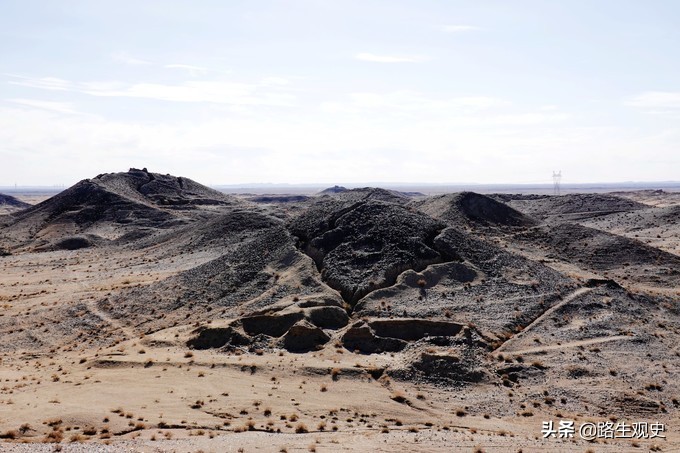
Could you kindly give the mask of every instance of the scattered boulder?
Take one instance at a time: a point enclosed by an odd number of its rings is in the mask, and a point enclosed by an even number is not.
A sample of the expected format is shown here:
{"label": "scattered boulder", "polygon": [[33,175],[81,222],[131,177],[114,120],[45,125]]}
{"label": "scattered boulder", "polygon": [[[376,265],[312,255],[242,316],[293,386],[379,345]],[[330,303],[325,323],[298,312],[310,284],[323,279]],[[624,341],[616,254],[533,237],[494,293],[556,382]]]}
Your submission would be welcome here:
{"label": "scattered boulder", "polygon": [[304,320],[302,320],[291,327],[285,334],[282,339],[281,343],[284,348],[291,352],[306,352],[315,350],[329,341],[330,337],[320,328]]}
{"label": "scattered boulder", "polygon": [[322,306],[318,307],[314,307],[305,309],[305,315],[313,325],[317,326],[323,329],[338,329],[347,325],[350,318],[345,310],[336,306]]}
{"label": "scattered boulder", "polygon": [[343,335],[342,340],[344,347],[352,351],[358,351],[365,353],[395,352],[400,351],[406,347],[407,343],[406,341],[394,338],[385,338],[377,336],[370,326],[362,321],[356,323]]}
{"label": "scattered boulder", "polygon": [[228,344],[235,346],[245,346],[250,344],[250,339],[245,335],[230,326],[214,328],[208,327],[202,327],[194,331],[195,336],[186,343],[190,348],[202,350],[205,349],[220,348]]}
{"label": "scattered boulder", "polygon": [[245,332],[250,335],[264,334],[271,337],[280,337],[285,333],[295,324],[304,318],[304,313],[301,311],[270,314],[266,315],[259,315],[244,317],[239,320]]}

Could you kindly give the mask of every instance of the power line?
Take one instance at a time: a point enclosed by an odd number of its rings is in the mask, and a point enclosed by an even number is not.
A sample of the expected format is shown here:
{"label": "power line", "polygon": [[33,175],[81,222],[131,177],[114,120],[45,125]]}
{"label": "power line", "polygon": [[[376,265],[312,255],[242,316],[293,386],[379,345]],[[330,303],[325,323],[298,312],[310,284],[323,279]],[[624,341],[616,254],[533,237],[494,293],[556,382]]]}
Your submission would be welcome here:
{"label": "power line", "polygon": [[554,196],[555,195],[560,195],[560,188],[562,175],[561,174],[561,170],[557,172],[553,171]]}

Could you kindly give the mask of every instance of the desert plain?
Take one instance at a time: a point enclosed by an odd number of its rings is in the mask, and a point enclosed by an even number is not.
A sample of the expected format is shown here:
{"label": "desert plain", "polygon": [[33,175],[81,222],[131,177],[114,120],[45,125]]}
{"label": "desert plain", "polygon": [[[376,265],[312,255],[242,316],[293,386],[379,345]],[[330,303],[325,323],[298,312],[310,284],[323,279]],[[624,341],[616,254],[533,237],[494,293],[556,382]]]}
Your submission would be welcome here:
{"label": "desert plain", "polygon": [[[49,197],[0,197],[0,451],[275,451],[371,451],[568,452],[680,451],[680,193],[660,190],[555,195],[454,193],[431,196],[375,188],[345,189],[337,186],[315,195],[230,196],[189,179],[131,168],[128,172],[101,174]],[[583,423],[620,430],[587,440],[578,434]],[[546,423],[574,422],[575,430],[546,435]],[[654,435],[627,432],[625,427],[656,426]]]}

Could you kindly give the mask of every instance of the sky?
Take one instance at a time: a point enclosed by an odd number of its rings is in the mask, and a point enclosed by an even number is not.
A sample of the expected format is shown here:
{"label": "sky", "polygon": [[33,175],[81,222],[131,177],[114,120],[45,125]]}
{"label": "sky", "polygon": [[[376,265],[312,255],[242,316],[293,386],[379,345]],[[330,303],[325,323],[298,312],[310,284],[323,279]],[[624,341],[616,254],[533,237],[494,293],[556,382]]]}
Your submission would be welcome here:
{"label": "sky", "polygon": [[561,170],[564,183],[680,180],[680,2],[673,0],[480,0],[476,1],[322,0],[256,1],[0,0],[0,185],[69,185],[98,174],[145,167],[154,172],[188,177],[205,184],[413,182],[426,183],[552,183],[552,171]]}

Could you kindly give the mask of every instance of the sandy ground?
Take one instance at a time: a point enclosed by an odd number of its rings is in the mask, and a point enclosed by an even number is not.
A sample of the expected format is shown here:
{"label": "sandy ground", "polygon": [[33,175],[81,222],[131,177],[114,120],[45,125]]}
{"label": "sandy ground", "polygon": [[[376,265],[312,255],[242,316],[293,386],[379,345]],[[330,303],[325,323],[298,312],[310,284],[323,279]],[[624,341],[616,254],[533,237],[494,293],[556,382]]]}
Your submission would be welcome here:
{"label": "sandy ground", "polygon": [[[451,389],[372,376],[371,371],[403,359],[399,354],[360,355],[328,344],[323,350],[306,354],[272,351],[254,354],[189,351],[185,344],[195,326],[188,324],[145,334],[135,328],[134,320],[114,319],[98,308],[96,301],[124,287],[149,284],[212,259],[212,255],[196,253],[157,260],[142,253],[87,249],[76,252],[60,251],[7,256],[0,259],[0,319],[14,323],[13,331],[35,332],[36,341],[0,347],[0,451],[140,451],[214,452],[231,451],[410,451],[563,452],[680,451],[680,423],[675,412],[648,420],[666,423],[665,439],[642,440],[620,439],[596,440],[543,438],[541,431],[543,421],[603,422],[607,420],[542,405],[529,411],[519,408],[529,400],[510,396],[504,387],[489,385]],[[101,331],[97,339],[79,332],[80,324],[74,323],[72,332],[52,331],[66,307],[80,307],[82,319],[92,318]],[[492,405],[497,398],[500,410],[488,414],[478,409],[479,404]],[[547,346],[536,347],[536,351],[509,343],[506,348],[515,347],[515,353],[533,354]],[[586,345],[627,340],[622,337],[592,340]],[[628,422],[644,421],[636,416]]]}
{"label": "sandy ground", "polygon": [[[109,318],[92,301],[120,286],[153,282],[170,272],[163,263],[151,265],[141,256],[103,256],[93,251],[56,252],[8,257],[2,263],[0,282],[3,316],[30,319],[30,312],[53,309],[55,303],[75,304],[84,300],[88,309],[107,326],[101,331],[113,341],[108,346],[54,336],[54,343],[40,350],[6,351],[0,363],[0,435],[13,437],[0,446],[1,451],[54,451],[54,446],[34,443],[60,440],[62,451],[91,451],[97,443],[105,451],[319,451],[480,451],[639,451],[658,444],[666,451],[680,444],[676,431],[669,432],[665,441],[637,441],[621,440],[593,443],[580,440],[542,439],[542,421],[563,419],[586,420],[578,415],[537,408],[531,416],[474,414],[479,395],[500,393],[502,388],[447,389],[371,377],[370,371],[400,359],[398,354],[359,355],[329,346],[315,353],[295,354],[284,352],[242,355],[205,351],[188,351],[184,344],[194,326],[180,326],[145,335],[135,331],[134,325]],[[201,258],[193,256],[185,262],[175,259],[172,269],[195,265]],[[394,395],[404,395],[406,402],[395,402]]]}

